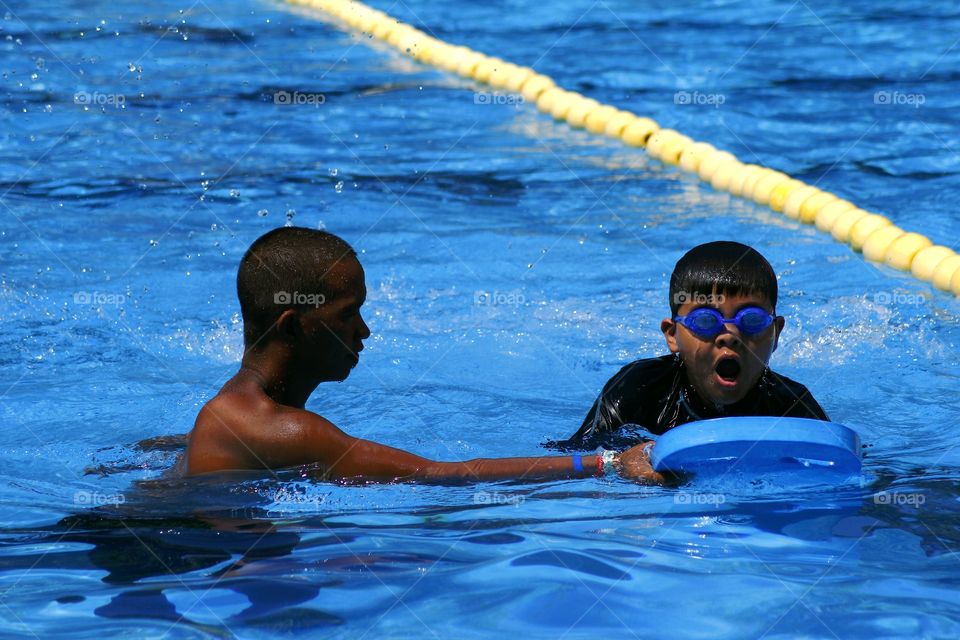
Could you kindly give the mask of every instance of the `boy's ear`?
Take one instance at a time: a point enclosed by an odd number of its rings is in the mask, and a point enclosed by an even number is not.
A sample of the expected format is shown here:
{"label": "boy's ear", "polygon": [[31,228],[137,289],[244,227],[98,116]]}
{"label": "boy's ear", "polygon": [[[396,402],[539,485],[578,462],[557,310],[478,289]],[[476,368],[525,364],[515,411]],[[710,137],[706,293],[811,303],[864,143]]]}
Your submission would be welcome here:
{"label": "boy's ear", "polygon": [[282,312],[275,322],[276,333],[283,338],[294,339],[300,329],[298,312],[294,309],[288,308]]}
{"label": "boy's ear", "polygon": [[785,318],[782,316],[776,316],[774,320],[775,333],[773,345],[770,353],[776,351],[778,344],[780,335],[784,327],[785,323]]}
{"label": "boy's ear", "polygon": [[679,346],[676,333],[676,322],[671,318],[664,318],[661,322],[660,328],[666,340],[669,350],[673,353],[679,353]]}

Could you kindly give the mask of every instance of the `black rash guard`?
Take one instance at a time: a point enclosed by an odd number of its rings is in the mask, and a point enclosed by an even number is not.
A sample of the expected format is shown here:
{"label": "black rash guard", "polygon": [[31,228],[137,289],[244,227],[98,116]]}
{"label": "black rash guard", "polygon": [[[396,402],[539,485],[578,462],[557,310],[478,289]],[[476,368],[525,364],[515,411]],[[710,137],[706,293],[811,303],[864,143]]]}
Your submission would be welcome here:
{"label": "black rash guard", "polygon": [[638,360],[627,365],[608,381],[577,432],[567,441],[547,443],[547,446],[568,450],[576,449],[619,448],[636,444],[651,434],[659,435],[672,428],[695,420],[734,416],[766,416],[807,418],[830,420],[805,386],[767,369],[756,384],[741,401],[720,409],[702,402],[688,381],[685,368],[680,358],[672,354],[660,357]]}

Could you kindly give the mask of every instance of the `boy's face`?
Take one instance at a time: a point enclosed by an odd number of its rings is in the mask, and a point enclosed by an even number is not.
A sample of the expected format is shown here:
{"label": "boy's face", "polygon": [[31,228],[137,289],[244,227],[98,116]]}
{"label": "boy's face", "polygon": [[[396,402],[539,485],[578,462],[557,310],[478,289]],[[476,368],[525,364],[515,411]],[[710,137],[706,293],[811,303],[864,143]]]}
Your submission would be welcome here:
{"label": "boy's face", "polygon": [[[703,401],[721,407],[739,402],[756,385],[768,364],[770,356],[777,347],[778,339],[784,325],[784,318],[778,315],[772,324],[758,334],[752,335],[743,334],[734,324],[725,324],[718,335],[708,337],[700,336],[672,318],[662,319],[661,328],[671,352],[679,354],[685,365],[689,382]],[[685,316],[696,309],[704,307],[716,309],[725,318],[733,318],[742,308],[759,307],[773,315],[774,311],[766,297],[755,294],[711,296],[715,304],[686,303],[679,308],[676,316]]]}
{"label": "boy's face", "polygon": [[362,341],[370,336],[370,331],[362,317],[360,309],[367,297],[363,269],[355,257],[339,261],[326,276],[328,295],[322,304],[299,315],[306,343],[300,353],[322,381],[344,380],[359,360],[359,354],[363,347]]}

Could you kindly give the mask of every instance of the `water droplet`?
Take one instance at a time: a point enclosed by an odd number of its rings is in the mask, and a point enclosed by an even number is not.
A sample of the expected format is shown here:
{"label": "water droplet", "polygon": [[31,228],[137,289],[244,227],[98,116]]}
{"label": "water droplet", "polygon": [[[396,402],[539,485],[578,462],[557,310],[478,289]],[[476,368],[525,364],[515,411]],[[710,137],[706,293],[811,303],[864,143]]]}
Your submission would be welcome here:
{"label": "water droplet", "polygon": [[133,63],[132,62],[128,64],[128,69],[130,72],[134,72],[137,71],[137,66]]}
{"label": "water droplet", "polygon": [[286,226],[292,226],[294,217],[297,212],[293,209],[289,209],[286,213]]}
{"label": "water droplet", "polygon": [[329,175],[333,177],[337,176],[338,172],[338,169],[334,168],[330,168],[332,169],[329,169]]}
{"label": "water droplet", "polygon": [[265,217],[269,214],[268,209],[264,208],[259,210],[258,209],[257,215],[261,217]]}
{"label": "water droplet", "polygon": [[343,181],[338,181],[335,186],[335,192],[340,193],[341,193],[343,189],[344,183]]}
{"label": "water droplet", "polygon": [[153,247],[158,246],[159,242],[158,241],[154,239],[150,239],[149,242],[150,246]]}
{"label": "water droplet", "polygon": [[217,229],[217,225],[216,223],[212,223],[211,226],[211,231],[216,231]]}
{"label": "water droplet", "polygon": [[229,196],[233,198],[239,198],[240,196],[240,191],[236,189],[231,189],[229,193]]}

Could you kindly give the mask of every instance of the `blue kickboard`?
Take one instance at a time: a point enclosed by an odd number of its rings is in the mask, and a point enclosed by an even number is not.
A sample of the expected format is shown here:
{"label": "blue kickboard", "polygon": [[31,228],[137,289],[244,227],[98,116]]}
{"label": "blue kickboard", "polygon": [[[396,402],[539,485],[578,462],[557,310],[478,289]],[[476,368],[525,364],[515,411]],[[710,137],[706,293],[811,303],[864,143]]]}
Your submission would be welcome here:
{"label": "blue kickboard", "polygon": [[755,417],[730,417],[692,422],[673,428],[659,437],[651,454],[651,462],[655,471],[702,476],[715,476],[733,472],[755,474],[792,472],[821,475],[825,474],[850,476],[860,473],[862,460],[861,443],[858,434],[846,426],[831,422],[799,418]]}

